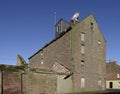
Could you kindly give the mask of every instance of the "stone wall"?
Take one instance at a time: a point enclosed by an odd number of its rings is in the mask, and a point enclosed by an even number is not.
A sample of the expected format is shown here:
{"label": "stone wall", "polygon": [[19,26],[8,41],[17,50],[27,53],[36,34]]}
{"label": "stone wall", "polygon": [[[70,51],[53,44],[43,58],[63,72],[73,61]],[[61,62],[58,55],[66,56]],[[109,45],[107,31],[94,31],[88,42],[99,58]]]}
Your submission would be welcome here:
{"label": "stone wall", "polygon": [[[78,92],[85,91],[93,91],[105,89],[105,85],[106,67],[106,42],[98,25],[97,24],[96,20],[94,19],[93,15],[90,15],[87,17],[79,23],[73,28],[71,32],[72,36],[72,53],[74,68],[75,72],[73,76],[74,87],[74,91]],[[85,80],[85,87],[83,88],[81,88],[81,78],[84,78]],[[81,53],[81,45],[84,45],[85,51],[84,53]],[[81,33],[84,33],[84,41],[81,40]],[[84,62],[84,67],[81,67],[81,60],[85,61]],[[100,87],[99,82],[101,82],[101,86]],[[98,42],[101,42],[101,44],[98,44]]]}
{"label": "stone wall", "polygon": [[3,87],[2,85],[3,89],[3,94],[21,94],[21,74],[20,74],[17,72],[4,71],[3,74],[3,80],[2,78],[3,82]]}
{"label": "stone wall", "polygon": [[2,71],[0,71],[0,94],[2,94]]}
{"label": "stone wall", "polygon": [[23,94],[57,94],[57,76],[55,75],[42,73],[30,72],[26,74],[23,74],[23,91],[21,91],[25,93]]}
{"label": "stone wall", "polygon": [[39,71],[36,69],[27,69],[27,67],[24,71],[24,69],[18,71],[16,70],[18,69],[14,70],[14,67],[11,68],[13,68],[12,70],[8,68],[6,70],[6,68],[1,70],[0,75],[0,94],[57,94],[57,74],[54,73],[54,72],[46,70]]}
{"label": "stone wall", "polygon": [[70,44],[71,46],[70,41],[71,41],[70,38],[70,32],[68,32],[64,34],[65,35],[57,39],[51,43],[49,44],[39,51],[37,52],[39,53],[35,53],[34,56],[33,56],[30,58],[29,59],[30,67],[33,68],[47,69],[51,69],[55,63],[59,63],[63,65],[69,69],[71,68],[71,61],[70,63],[71,54],[70,49],[71,51]]}
{"label": "stone wall", "polygon": [[106,66],[106,72],[107,74],[112,73],[116,72],[114,73],[120,73],[120,65],[117,64],[116,61],[109,61]]}
{"label": "stone wall", "polygon": [[[70,70],[71,73],[73,73],[72,78],[72,82],[73,84],[74,92],[95,91],[100,90],[104,90],[105,88],[106,70],[106,41],[93,15],[90,15],[86,17],[86,18],[79,22],[71,26],[72,28],[71,30],[65,33],[64,33],[59,37],[52,41],[37,52],[29,58],[30,66],[30,67],[34,68],[47,69],[54,69],[54,64],[58,63],[66,68]],[[84,78],[84,87],[81,87],[81,79]],[[81,33],[84,33],[84,41],[82,40],[81,39]],[[83,53],[81,53],[81,49],[83,45],[85,49],[84,48],[85,52]],[[84,68],[81,67],[81,61],[84,61]]]}
{"label": "stone wall", "polygon": [[[66,79],[63,78],[68,77],[66,76],[70,75],[70,72],[61,65],[57,64],[53,65],[57,67],[53,67],[55,68],[59,68],[59,66],[61,70],[55,71],[45,69],[33,68],[28,68],[20,66],[16,66],[0,65],[0,94],[61,94],[61,92],[71,92],[73,90],[72,85],[72,79],[71,77]],[[66,86],[67,88],[67,89],[65,88]]]}
{"label": "stone wall", "polygon": [[19,66],[5,65],[0,65],[0,94],[21,94],[21,73],[24,71],[24,67],[23,66],[17,67]]}
{"label": "stone wall", "polygon": [[66,79],[63,79],[65,78],[63,77],[67,75],[59,75],[57,77],[57,94],[62,94],[69,93],[73,92],[73,84],[72,77],[70,77]]}

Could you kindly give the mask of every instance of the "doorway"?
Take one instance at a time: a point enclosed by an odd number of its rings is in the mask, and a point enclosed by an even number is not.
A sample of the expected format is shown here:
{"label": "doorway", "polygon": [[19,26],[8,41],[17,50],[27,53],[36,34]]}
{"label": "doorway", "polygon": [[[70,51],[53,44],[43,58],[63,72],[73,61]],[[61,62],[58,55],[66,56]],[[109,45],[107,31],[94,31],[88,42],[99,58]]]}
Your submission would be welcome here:
{"label": "doorway", "polygon": [[113,82],[110,82],[109,85],[110,88],[113,88]]}

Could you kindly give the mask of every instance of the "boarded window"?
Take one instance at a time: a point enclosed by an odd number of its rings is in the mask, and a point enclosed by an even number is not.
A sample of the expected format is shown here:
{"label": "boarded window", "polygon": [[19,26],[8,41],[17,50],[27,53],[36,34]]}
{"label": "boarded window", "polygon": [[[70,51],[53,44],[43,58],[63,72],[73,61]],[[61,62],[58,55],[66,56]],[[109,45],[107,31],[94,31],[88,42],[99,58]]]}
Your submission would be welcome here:
{"label": "boarded window", "polygon": [[81,88],[85,88],[85,78],[82,77],[81,80]]}
{"label": "boarded window", "polygon": [[117,74],[117,78],[120,78],[120,74]]}
{"label": "boarded window", "polygon": [[101,45],[101,41],[99,39],[98,44],[99,45]]}
{"label": "boarded window", "polygon": [[44,64],[43,60],[42,62],[41,60],[41,64]]}
{"label": "boarded window", "polygon": [[41,56],[43,56],[43,51],[41,51]]}
{"label": "boarded window", "polygon": [[102,87],[102,81],[100,79],[98,82],[99,87]]}
{"label": "boarded window", "polygon": [[84,54],[85,52],[85,45],[82,44],[81,47],[81,53]]}
{"label": "boarded window", "polygon": [[85,35],[82,31],[81,36],[81,41],[85,41]]}

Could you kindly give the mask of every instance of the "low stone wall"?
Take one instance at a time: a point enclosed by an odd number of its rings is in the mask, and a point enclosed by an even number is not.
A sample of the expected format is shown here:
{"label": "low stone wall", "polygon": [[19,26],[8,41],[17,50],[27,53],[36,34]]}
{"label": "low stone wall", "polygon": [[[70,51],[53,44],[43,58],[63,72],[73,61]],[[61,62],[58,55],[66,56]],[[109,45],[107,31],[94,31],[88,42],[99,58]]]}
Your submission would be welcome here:
{"label": "low stone wall", "polygon": [[3,66],[1,67],[0,65],[0,94],[55,94],[68,93],[73,91],[72,82],[72,81],[71,77],[66,79],[63,79],[70,73],[66,74],[68,73],[58,73],[51,70],[35,69],[24,68],[20,67],[8,66]]}
{"label": "low stone wall", "polygon": [[26,68],[18,67],[14,66],[0,65],[0,71],[1,69],[0,74],[0,94],[57,94],[57,76],[54,72],[50,70],[51,71],[47,70],[42,70],[38,71],[37,69],[30,70]]}

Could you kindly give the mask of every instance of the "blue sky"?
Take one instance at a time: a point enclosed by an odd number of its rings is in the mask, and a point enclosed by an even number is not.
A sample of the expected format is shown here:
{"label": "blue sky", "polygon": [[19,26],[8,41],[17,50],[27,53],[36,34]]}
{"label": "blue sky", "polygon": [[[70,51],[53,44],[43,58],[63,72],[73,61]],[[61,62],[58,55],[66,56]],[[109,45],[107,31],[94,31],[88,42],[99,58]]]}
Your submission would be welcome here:
{"label": "blue sky", "polygon": [[69,22],[71,18],[76,11],[80,13],[80,18],[78,19],[81,19],[87,16],[88,14],[93,13],[100,27],[103,34],[107,41],[107,56],[106,60],[116,60],[120,65],[120,14],[120,10],[119,12],[120,6],[120,0],[0,0],[0,64],[7,64],[12,65],[16,64],[17,56],[18,53],[22,55],[27,62],[29,57],[54,38],[55,34],[54,26],[55,22],[55,18],[54,14],[56,11],[56,16],[57,22],[61,17]]}

